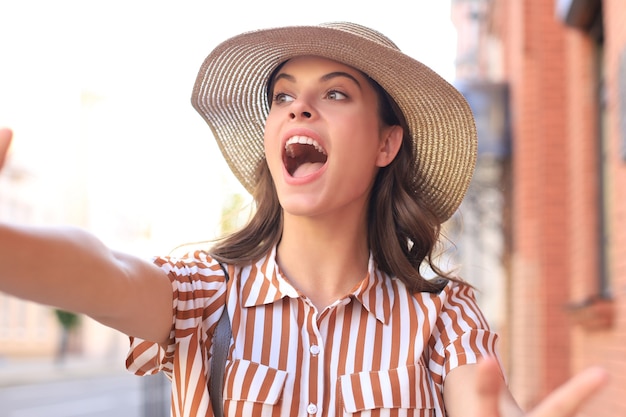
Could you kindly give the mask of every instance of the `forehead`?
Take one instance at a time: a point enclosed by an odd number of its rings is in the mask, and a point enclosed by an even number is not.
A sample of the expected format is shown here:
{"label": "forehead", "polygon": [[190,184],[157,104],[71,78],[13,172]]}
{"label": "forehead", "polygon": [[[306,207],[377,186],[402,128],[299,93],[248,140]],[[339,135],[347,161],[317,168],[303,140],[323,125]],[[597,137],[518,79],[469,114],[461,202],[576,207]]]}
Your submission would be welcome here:
{"label": "forehead", "polygon": [[341,62],[317,56],[301,56],[292,58],[285,62],[276,73],[276,75],[285,73],[289,74],[296,73],[319,73],[342,72],[349,74],[360,79],[365,79],[366,77],[362,72],[352,67]]}

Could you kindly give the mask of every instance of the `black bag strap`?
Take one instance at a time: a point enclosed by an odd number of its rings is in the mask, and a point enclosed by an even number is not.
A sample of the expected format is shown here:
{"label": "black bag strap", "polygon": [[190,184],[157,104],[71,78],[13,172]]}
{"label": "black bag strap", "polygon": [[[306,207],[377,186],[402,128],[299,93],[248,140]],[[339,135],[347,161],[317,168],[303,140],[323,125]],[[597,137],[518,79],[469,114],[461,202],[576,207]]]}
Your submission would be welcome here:
{"label": "black bag strap", "polygon": [[[223,312],[217,324],[213,335],[212,360],[210,374],[209,393],[212,407],[215,417],[223,417],[223,386],[225,366],[232,334],[231,326],[226,303],[225,304]],[[226,267],[220,263],[225,275],[226,283],[230,279]]]}

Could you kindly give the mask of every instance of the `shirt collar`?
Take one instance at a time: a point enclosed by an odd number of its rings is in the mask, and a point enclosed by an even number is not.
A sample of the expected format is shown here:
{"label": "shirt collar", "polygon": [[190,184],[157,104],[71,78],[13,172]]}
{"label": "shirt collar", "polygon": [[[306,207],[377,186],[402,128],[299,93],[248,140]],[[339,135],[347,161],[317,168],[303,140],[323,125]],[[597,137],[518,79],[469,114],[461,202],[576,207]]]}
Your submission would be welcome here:
{"label": "shirt collar", "polygon": [[285,297],[295,298],[299,297],[297,290],[280,274],[276,259],[276,245],[269,253],[254,264],[242,268],[239,276],[243,287],[242,290],[243,303],[244,307],[250,307],[273,303],[274,302]]}
{"label": "shirt collar", "polygon": [[356,300],[362,304],[365,309],[376,317],[381,323],[386,324],[390,317],[395,298],[395,294],[393,280],[395,280],[378,268],[374,260],[371,251],[370,253],[367,277],[357,285],[351,295]]}
{"label": "shirt collar", "polygon": [[[243,303],[244,307],[250,307],[269,304],[286,297],[295,298],[299,297],[297,290],[283,277],[276,261],[276,246],[267,255],[254,264],[243,268],[240,275],[243,287],[242,291]],[[368,274],[360,283],[355,286],[354,290],[347,295],[362,304],[365,309],[383,323],[387,323],[390,317],[395,297],[392,280],[387,274],[378,269],[371,252],[368,263]]]}

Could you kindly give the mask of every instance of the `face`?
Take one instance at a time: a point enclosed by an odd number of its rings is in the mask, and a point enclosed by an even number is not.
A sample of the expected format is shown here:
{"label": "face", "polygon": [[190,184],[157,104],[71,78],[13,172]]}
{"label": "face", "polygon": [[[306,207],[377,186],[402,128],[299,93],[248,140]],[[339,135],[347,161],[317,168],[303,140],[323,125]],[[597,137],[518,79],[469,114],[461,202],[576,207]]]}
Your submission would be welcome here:
{"label": "face", "polygon": [[347,210],[364,211],[377,170],[393,161],[402,140],[402,129],[398,126],[384,126],[380,119],[378,108],[378,97],[372,85],[360,71],[338,62],[318,57],[298,57],[287,62],[275,76],[273,84],[272,106],[267,119],[265,131],[265,150],[267,162],[276,187],[278,196],[285,213],[300,216],[319,216]]}

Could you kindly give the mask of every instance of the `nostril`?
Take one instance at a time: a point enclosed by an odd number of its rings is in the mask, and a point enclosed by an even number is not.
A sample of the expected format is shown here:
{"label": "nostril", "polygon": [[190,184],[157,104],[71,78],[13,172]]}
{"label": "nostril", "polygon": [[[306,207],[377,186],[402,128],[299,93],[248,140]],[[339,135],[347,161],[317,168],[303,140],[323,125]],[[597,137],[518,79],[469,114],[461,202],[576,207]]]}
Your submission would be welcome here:
{"label": "nostril", "polygon": [[[312,113],[308,111],[303,111],[300,113],[301,117],[306,118],[308,119],[312,117]],[[289,116],[290,119],[295,119],[299,117],[293,112],[291,112],[290,111]]]}

